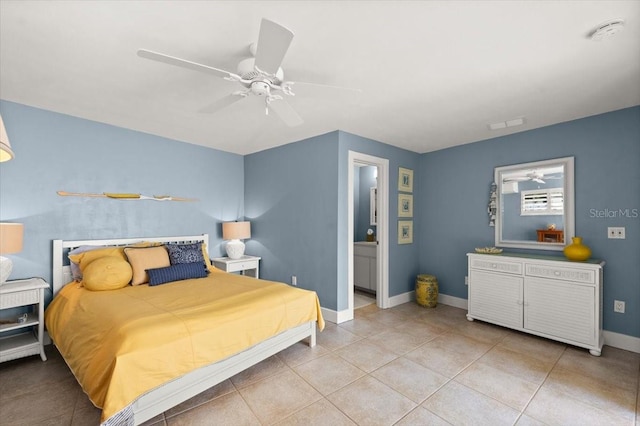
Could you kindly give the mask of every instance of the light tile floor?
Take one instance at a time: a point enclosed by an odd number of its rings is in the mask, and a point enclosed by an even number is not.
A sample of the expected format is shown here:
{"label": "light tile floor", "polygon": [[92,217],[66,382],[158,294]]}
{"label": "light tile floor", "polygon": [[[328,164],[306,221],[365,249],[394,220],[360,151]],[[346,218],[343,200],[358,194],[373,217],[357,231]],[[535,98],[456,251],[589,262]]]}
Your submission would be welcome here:
{"label": "light tile floor", "polygon": [[[605,346],[602,357],[592,357],[588,351],[479,322],[467,322],[464,310],[442,305],[430,310],[409,302],[390,310],[380,310],[373,305],[356,310],[354,321],[339,325],[329,324],[319,336],[315,349],[299,343],[151,420],[148,425],[423,425],[619,425],[640,426],[640,354],[625,351]],[[0,364],[0,425],[98,425],[100,411],[91,405],[55,348],[47,347],[49,359],[46,363],[35,357]]]}

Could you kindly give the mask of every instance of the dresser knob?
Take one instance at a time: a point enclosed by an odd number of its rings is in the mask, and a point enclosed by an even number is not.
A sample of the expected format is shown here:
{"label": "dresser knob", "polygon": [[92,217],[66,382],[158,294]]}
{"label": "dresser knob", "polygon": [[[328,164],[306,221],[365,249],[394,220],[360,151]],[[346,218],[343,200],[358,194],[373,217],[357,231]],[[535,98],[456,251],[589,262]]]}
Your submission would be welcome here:
{"label": "dresser knob", "polygon": [[554,275],[556,276],[560,276],[560,272],[558,271],[554,271]]}
{"label": "dresser knob", "polygon": [[497,264],[493,263],[495,264],[491,264],[492,269],[493,268],[497,268]]}

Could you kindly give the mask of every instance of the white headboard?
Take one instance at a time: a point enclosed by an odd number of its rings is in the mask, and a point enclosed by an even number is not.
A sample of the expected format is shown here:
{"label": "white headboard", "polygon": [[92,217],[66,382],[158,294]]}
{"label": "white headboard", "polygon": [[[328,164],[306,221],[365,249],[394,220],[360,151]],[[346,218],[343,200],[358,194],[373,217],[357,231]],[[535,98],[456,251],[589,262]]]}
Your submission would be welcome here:
{"label": "white headboard", "polygon": [[129,245],[145,241],[149,242],[172,243],[188,243],[203,242],[208,245],[208,234],[201,234],[203,235],[191,236],[163,237],[131,238],[119,239],[91,240],[53,240],[53,295],[55,296],[62,287],[73,280],[69,266],[65,264],[68,251],[78,247],[86,245],[97,246],[120,246]]}

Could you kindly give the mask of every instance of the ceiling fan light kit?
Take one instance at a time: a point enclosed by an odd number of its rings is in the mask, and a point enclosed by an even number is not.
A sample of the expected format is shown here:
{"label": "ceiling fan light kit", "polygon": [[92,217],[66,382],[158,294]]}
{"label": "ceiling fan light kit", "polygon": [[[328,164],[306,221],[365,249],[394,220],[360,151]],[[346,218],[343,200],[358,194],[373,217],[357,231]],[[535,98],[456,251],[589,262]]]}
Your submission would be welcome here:
{"label": "ceiling fan light kit", "polygon": [[601,24],[591,33],[591,39],[594,41],[601,41],[607,39],[616,34],[620,32],[624,29],[624,20],[620,19],[613,19],[615,20],[608,21]]}
{"label": "ceiling fan light kit", "polygon": [[[238,65],[236,74],[231,72],[160,53],[142,49],[138,50],[138,56],[148,59],[180,67],[211,74],[232,82],[238,83],[243,86],[244,90],[235,91],[223,98],[200,110],[205,113],[215,113],[251,95],[265,98],[265,112],[267,116],[272,109],[280,119],[287,125],[291,127],[303,124],[303,120],[278,92],[288,96],[295,96],[292,89],[294,82],[285,82],[281,64],[288,50],[294,35],[290,30],[276,23],[263,18],[261,23],[258,41],[249,45],[249,50],[254,57],[242,60]],[[335,86],[324,86],[335,88]]]}

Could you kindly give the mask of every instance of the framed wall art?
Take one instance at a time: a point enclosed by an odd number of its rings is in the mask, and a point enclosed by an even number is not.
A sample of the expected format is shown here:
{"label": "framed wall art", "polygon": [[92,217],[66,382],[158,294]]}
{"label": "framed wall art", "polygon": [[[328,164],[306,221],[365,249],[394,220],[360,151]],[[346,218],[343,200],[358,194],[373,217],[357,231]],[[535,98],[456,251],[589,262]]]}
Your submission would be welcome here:
{"label": "framed wall art", "polygon": [[398,244],[413,244],[413,221],[398,221]]}
{"label": "framed wall art", "polygon": [[399,191],[408,192],[413,192],[413,170],[400,167],[399,166],[398,189]]}
{"label": "framed wall art", "polygon": [[398,194],[398,217],[405,218],[413,217],[413,195],[408,194],[404,194],[400,193],[402,194]]}

